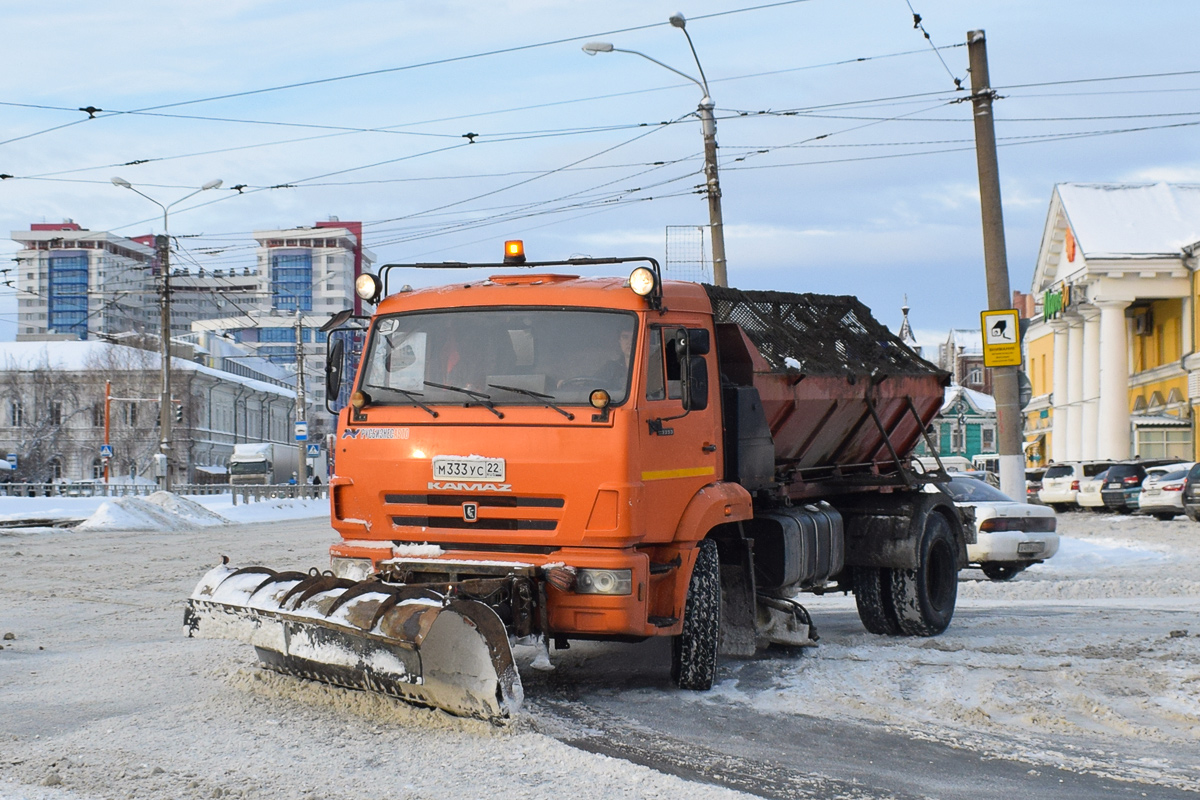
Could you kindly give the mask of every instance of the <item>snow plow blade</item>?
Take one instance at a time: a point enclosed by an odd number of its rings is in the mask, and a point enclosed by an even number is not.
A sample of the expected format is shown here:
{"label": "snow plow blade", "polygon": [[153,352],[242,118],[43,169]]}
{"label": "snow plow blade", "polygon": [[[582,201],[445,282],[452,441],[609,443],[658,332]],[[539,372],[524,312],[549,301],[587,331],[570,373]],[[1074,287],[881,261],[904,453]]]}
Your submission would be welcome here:
{"label": "snow plow blade", "polygon": [[350,688],[383,693],[419,705],[439,708],[457,715],[495,721],[516,713],[524,696],[504,625],[492,609],[476,601],[449,597],[424,586],[388,584],[373,578],[358,582],[312,572],[277,572],[261,567],[234,568],[223,564],[206,573],[188,600],[184,623],[191,637],[233,639],[253,644],[262,663],[272,670]]}

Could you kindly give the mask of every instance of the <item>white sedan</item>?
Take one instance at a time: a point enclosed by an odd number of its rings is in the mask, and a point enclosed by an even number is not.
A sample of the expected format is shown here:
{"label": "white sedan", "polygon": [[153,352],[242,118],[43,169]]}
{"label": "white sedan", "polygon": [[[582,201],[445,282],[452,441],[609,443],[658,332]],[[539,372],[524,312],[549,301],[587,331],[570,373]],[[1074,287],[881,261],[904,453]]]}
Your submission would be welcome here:
{"label": "white sedan", "polygon": [[1136,514],[1153,516],[1161,520],[1167,521],[1184,514],[1183,501],[1183,491],[1188,473],[1188,468],[1159,475],[1149,475],[1143,483],[1142,490],[1139,496],[1139,507]]}
{"label": "white sedan", "polygon": [[1047,560],[1057,552],[1059,545],[1055,513],[1051,507],[1016,502],[998,490],[981,481],[967,477],[955,477],[941,487],[959,507],[974,507],[977,542],[967,546],[970,565],[979,567],[989,579],[1000,581],[1009,580],[1029,566]]}

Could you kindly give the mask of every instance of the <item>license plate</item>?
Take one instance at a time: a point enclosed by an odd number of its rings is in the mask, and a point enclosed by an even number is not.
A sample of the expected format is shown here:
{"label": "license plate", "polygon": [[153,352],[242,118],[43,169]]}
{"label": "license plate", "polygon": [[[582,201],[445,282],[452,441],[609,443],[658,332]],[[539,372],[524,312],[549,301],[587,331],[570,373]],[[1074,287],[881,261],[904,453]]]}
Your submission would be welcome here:
{"label": "license plate", "polygon": [[1121,489],[1123,484],[1118,483],[1109,483],[1104,486],[1105,489]]}
{"label": "license plate", "polygon": [[435,456],[432,461],[433,477],[437,480],[467,480],[487,482],[504,482],[506,478],[505,460],[501,458]]}
{"label": "license plate", "polygon": [[1018,544],[1017,550],[1019,554],[1040,554],[1044,549],[1044,543],[1040,542],[1025,542]]}

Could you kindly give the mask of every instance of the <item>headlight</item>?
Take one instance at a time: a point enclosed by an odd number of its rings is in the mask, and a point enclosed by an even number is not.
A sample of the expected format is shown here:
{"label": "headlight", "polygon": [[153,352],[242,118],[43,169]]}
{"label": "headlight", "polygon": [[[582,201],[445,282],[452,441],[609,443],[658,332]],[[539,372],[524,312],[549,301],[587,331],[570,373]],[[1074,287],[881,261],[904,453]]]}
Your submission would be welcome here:
{"label": "headlight", "polygon": [[636,294],[643,297],[650,295],[654,290],[656,282],[654,272],[646,267],[639,267],[630,274],[628,281],[630,288]]}
{"label": "headlight", "polygon": [[575,592],[581,594],[628,595],[632,594],[632,573],[631,569],[617,570],[595,569],[579,569],[575,580]]}
{"label": "headlight", "polygon": [[355,283],[355,292],[362,299],[369,302],[375,302],[382,290],[382,285],[377,275],[369,273],[363,273],[356,278]]}
{"label": "headlight", "polygon": [[356,581],[361,581],[370,577],[374,572],[374,566],[372,561],[368,559],[337,557],[331,557],[331,568],[336,577]]}

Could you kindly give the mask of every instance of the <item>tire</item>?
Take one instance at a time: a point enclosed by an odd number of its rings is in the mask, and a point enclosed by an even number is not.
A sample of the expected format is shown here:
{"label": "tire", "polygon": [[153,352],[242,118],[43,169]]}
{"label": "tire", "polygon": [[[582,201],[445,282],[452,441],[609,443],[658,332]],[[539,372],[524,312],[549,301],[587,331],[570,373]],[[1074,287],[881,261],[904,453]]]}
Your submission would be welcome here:
{"label": "tire", "polygon": [[901,631],[891,594],[891,569],[872,567],[855,567],[853,573],[853,588],[859,617],[868,632],[880,635],[899,635]]}
{"label": "tire", "polygon": [[1006,581],[1010,580],[1025,569],[1027,565],[1014,562],[988,562],[981,564],[981,569],[986,577],[994,581]]}
{"label": "tire", "polygon": [[697,559],[692,572],[684,608],[682,634],[673,638],[671,678],[674,684],[681,689],[705,691],[711,688],[715,678],[719,646],[721,597],[720,568],[716,542],[711,539],[699,542]]}
{"label": "tire", "polygon": [[914,569],[891,569],[892,599],[901,632],[910,636],[933,636],[942,633],[948,626],[953,615],[956,601],[958,577],[957,547],[949,521],[934,509],[925,516],[918,552],[918,567]]}
{"label": "tire", "polygon": [[1178,515],[1171,513],[1154,513],[1152,516],[1161,521],[1171,521]]}
{"label": "tire", "polygon": [[1185,514],[1190,521],[1196,522],[1200,521],[1200,514],[1194,508],[1188,508],[1185,510]]}

